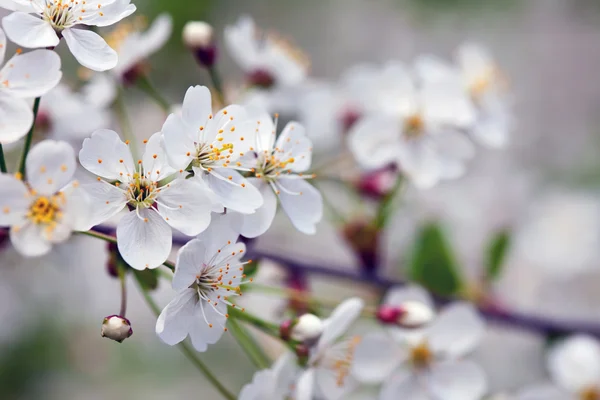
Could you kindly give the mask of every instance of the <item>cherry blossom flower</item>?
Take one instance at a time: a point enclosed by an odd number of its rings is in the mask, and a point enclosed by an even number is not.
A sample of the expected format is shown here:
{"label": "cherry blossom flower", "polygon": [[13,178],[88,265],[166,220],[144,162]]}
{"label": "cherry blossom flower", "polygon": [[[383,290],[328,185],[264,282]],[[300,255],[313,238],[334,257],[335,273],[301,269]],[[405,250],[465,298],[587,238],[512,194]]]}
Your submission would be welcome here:
{"label": "cherry blossom flower", "polygon": [[240,295],[243,283],[245,262],[240,261],[245,251],[245,244],[236,242],[238,234],[220,219],[215,223],[198,239],[193,239],[180,249],[177,256],[176,268],[172,283],[173,289],[179,293],[162,311],[156,323],[156,334],[167,344],[174,345],[182,341],[189,335],[195,349],[200,352],[206,351],[208,345],[216,343],[226,330],[227,306],[232,304],[228,298]]}
{"label": "cherry blossom flower", "polygon": [[398,164],[402,172],[419,188],[430,188],[443,179],[452,179],[462,176],[465,171],[465,161],[474,155],[474,147],[460,130],[472,124],[475,117],[475,113],[469,99],[458,86],[442,83],[418,85],[404,66],[397,63],[388,63],[372,83],[376,93],[365,95],[371,102],[366,116],[353,127],[349,135],[349,145],[350,149],[361,166],[369,170],[382,168],[390,164]]}
{"label": "cherry blossom flower", "polygon": [[266,399],[273,400],[284,400],[290,397],[292,393],[292,388],[299,371],[300,370],[292,353],[287,352],[278,358],[274,365],[269,369],[259,371],[255,373],[252,382],[243,387],[238,397],[239,400],[262,400]]}
{"label": "cherry blossom flower", "polygon": [[[465,303],[456,303],[445,308],[431,324],[421,329],[404,329],[390,326],[387,333],[371,333],[365,336],[357,348],[352,372],[361,382],[372,383],[384,381],[380,400],[390,400],[399,398],[422,399],[436,398],[442,400],[478,400],[486,393],[486,380],[483,372],[479,366],[462,358],[477,346],[484,332],[484,324],[472,305]],[[416,301],[433,308],[432,302],[427,293],[418,287],[391,289],[383,303],[399,305],[411,301]]]}
{"label": "cherry blossom flower", "polygon": [[364,303],[360,298],[351,298],[341,303],[324,322],[323,332],[315,345],[310,348],[308,361],[306,369],[300,375],[296,383],[295,400],[311,400],[315,398],[323,398],[327,400],[340,399],[357,388],[359,384],[351,373],[353,362],[354,353],[361,339],[357,335],[339,340],[348,330],[361,313]]}
{"label": "cherry blossom flower", "polygon": [[87,217],[90,206],[89,200],[73,177],[76,169],[76,159],[72,148],[65,142],[46,140],[34,146],[28,154],[26,161],[26,178],[25,182],[9,174],[0,174],[0,184],[3,193],[0,197],[0,227],[10,227],[10,239],[15,248],[22,254],[30,257],[43,255],[49,252],[54,244],[66,241],[70,236],[72,231],[85,231],[91,227]]}
{"label": "cherry blossom flower", "polygon": [[58,45],[63,36],[71,52],[81,65],[96,71],[102,71],[112,69],[117,65],[118,59],[117,53],[96,33],[90,30],[73,28],[80,25],[102,27],[111,25],[132,14],[136,9],[135,5],[130,4],[130,0],[89,0],[85,1],[55,0],[11,0],[14,4],[24,11],[16,11],[3,19],[3,26],[8,37],[14,42],[21,46],[29,48],[52,48]]}
{"label": "cherry blossom flower", "polygon": [[192,180],[177,179],[167,183],[162,180],[174,176],[175,172],[167,163],[161,142],[162,138],[159,133],[153,135],[147,142],[142,160],[135,162],[128,145],[121,140],[116,132],[108,130],[100,130],[84,141],[79,157],[82,166],[94,174],[98,175],[98,182],[84,185],[94,202],[92,217],[95,225],[107,220],[126,208],[130,211],[119,221],[116,232],[119,251],[127,263],[136,269],[155,268],[161,265],[168,257],[172,244],[172,227],[188,235],[195,235],[207,228],[210,222],[210,214],[213,207],[212,202],[202,187]]}
{"label": "cherry blossom flower", "polygon": [[[0,143],[12,143],[25,136],[33,123],[33,114],[30,103],[26,99],[43,96],[58,84],[62,77],[60,58],[54,52],[47,50],[38,50],[23,54],[18,54],[9,59],[0,70]],[[0,65],[4,60],[6,45],[6,38],[4,33],[0,28]]]}
{"label": "cherry blossom flower", "polygon": [[247,113],[242,107],[232,104],[213,115],[210,90],[202,85],[188,88],[184,99],[181,115],[171,114],[167,119],[162,129],[166,154],[170,165],[181,173],[192,170],[195,180],[199,180],[203,185],[208,186],[224,207],[245,214],[254,212],[264,203],[260,192],[245,179],[237,170],[246,170],[238,160],[254,146],[254,125],[246,117]]}
{"label": "cherry blossom flower", "polygon": [[304,180],[315,176],[302,174],[310,168],[312,152],[312,143],[306,136],[303,126],[295,122],[289,122],[275,142],[276,125],[268,115],[264,114],[254,122],[256,133],[256,141],[252,151],[247,153],[244,159],[244,165],[249,166],[254,173],[254,177],[247,180],[259,189],[264,201],[263,205],[258,209],[256,213],[244,216],[240,232],[244,237],[256,237],[264,233],[270,227],[275,215],[278,201],[296,229],[307,234],[314,234],[316,230],[316,224],[321,220],[323,212],[323,201],[320,192]]}
{"label": "cherry blossom flower", "polygon": [[542,384],[523,390],[516,396],[516,400],[591,400],[600,399],[600,344],[595,338],[585,335],[580,334],[571,336],[554,346],[549,352],[547,364],[553,383]]}

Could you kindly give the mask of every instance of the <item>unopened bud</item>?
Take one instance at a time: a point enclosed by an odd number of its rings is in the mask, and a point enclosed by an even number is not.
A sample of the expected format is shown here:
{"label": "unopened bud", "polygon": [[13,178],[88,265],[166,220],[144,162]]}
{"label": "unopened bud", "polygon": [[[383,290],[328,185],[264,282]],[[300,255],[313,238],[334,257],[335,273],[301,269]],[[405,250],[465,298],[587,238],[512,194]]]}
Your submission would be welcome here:
{"label": "unopened bud", "polygon": [[291,338],[294,340],[306,343],[313,343],[320,337],[323,332],[324,326],[323,321],[318,317],[312,314],[304,314],[298,318],[297,323],[292,327],[291,334]]}
{"label": "unopened bud", "polygon": [[122,317],[118,315],[110,315],[112,316],[105,317],[102,324],[101,332],[101,336],[111,339],[120,343],[124,340],[130,337],[133,333],[130,322],[127,318]]}
{"label": "unopened bud", "polygon": [[282,322],[279,329],[280,331],[280,336],[282,340],[287,341],[291,338],[291,333],[294,322],[293,320],[287,320],[283,322]]}
{"label": "unopened bud", "polygon": [[408,301],[398,306],[390,305],[381,305],[376,312],[377,319],[384,324],[391,324],[398,325],[405,328],[418,328],[430,322],[434,317],[434,312],[429,307],[422,303],[414,301]]}
{"label": "unopened bud", "polygon": [[275,78],[272,73],[264,69],[259,68],[247,74],[246,81],[252,86],[264,89],[268,89],[272,87],[275,83]]}
{"label": "unopened bud", "polygon": [[310,350],[308,346],[304,344],[299,344],[295,346],[295,351],[297,358],[298,362],[300,365],[304,365],[308,362],[308,358],[310,354]]}
{"label": "unopened bud", "polygon": [[399,179],[399,173],[395,167],[386,167],[386,168],[363,175],[359,179],[355,184],[356,188],[364,195],[374,199],[379,200],[386,195],[389,194],[395,185],[397,179]]}
{"label": "unopened bud", "polygon": [[217,50],[214,39],[213,27],[208,23],[200,21],[189,21],[184,27],[182,35],[184,44],[193,52],[197,60],[202,66],[209,67],[213,66],[217,56]]}

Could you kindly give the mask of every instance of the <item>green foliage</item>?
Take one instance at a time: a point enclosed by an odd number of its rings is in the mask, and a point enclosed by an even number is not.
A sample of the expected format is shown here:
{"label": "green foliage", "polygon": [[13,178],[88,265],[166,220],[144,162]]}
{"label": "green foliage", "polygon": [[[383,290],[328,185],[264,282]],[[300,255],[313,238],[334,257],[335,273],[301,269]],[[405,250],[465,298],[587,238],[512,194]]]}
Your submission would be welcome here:
{"label": "green foliage", "polygon": [[158,287],[158,272],[156,269],[152,269],[136,270],[130,267],[130,271],[132,271],[144,289],[149,291],[154,290]]}
{"label": "green foliage", "polygon": [[486,251],[486,278],[491,281],[501,276],[502,268],[504,266],[506,257],[511,244],[511,237],[509,231],[504,230],[497,233],[493,236],[488,245]]}
{"label": "green foliage", "polygon": [[409,267],[409,277],[414,281],[419,283],[433,292],[440,295],[452,295],[457,293],[461,289],[462,281],[454,254],[440,225],[436,222],[425,224],[417,234]]}

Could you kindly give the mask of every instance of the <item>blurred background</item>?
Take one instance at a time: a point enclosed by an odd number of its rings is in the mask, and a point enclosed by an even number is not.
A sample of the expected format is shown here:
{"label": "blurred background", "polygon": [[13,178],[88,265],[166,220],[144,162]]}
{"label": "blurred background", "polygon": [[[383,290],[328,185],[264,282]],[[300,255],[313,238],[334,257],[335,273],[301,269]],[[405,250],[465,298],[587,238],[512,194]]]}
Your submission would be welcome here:
{"label": "blurred background", "polygon": [[[516,310],[564,319],[600,321],[600,206],[600,54],[600,3],[595,0],[365,0],[295,1],[273,0],[167,0],[137,0],[138,12],[151,20],[164,11],[174,16],[174,34],[166,47],[151,58],[151,78],[170,101],[180,102],[188,86],[210,82],[180,41],[181,27],[189,20],[205,20],[213,24],[221,44],[223,27],[247,13],[263,28],[279,32],[310,55],[312,77],[335,80],[347,67],[363,62],[382,63],[389,60],[412,61],[417,55],[430,53],[449,58],[456,47],[467,40],[480,42],[489,48],[508,77],[515,102],[516,129],[506,150],[479,150],[464,179],[444,183],[429,191],[407,190],[381,247],[386,275],[404,277],[415,238],[427,226],[438,226],[449,242],[454,263],[464,279],[476,281],[485,261],[485,247],[498,232],[510,232],[511,243],[502,273],[493,288],[501,304]],[[77,236],[42,259],[24,260],[6,243],[0,253],[0,399],[107,399],[220,398],[177,349],[162,344],[154,334],[155,319],[130,281],[129,315],[135,335],[120,345],[100,337],[100,325],[104,317],[119,311],[119,284],[106,273],[107,254],[105,244]],[[543,376],[543,338],[507,327],[492,327],[476,357],[488,371],[492,390],[510,390],[538,380]],[[310,238],[292,230],[283,217],[259,240],[258,247],[294,257],[310,258],[335,268],[357,270],[358,261],[333,224],[321,222],[318,235]],[[253,368],[234,341],[227,337],[202,356],[235,393],[252,378]],[[163,122],[155,106],[138,93],[126,93],[135,131],[142,137],[159,130]],[[314,291],[328,290],[340,297],[358,291],[372,301],[378,295],[368,288],[351,287],[322,278],[310,280]],[[222,48],[219,69],[227,82],[240,83],[243,75]],[[163,307],[173,294],[163,282],[155,295]],[[273,305],[273,298],[254,299],[262,306]],[[77,69],[71,57],[64,57],[67,68]],[[270,278],[281,279],[277,272]]]}

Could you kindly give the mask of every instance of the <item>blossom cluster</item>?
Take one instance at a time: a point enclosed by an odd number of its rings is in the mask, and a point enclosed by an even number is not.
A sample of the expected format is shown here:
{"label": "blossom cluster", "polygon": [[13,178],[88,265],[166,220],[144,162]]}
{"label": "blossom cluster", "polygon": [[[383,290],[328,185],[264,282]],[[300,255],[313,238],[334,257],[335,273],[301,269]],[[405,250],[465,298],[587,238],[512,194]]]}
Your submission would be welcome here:
{"label": "blossom cluster", "polygon": [[[310,77],[308,56],[280,36],[261,31],[250,17],[243,17],[224,30],[224,43],[244,74],[244,82],[236,90],[223,90],[216,69],[218,48],[212,27],[204,22],[190,22],[183,31],[183,41],[212,79],[212,87],[191,85],[177,106],[165,101],[149,82],[149,57],[164,45],[174,29],[169,15],[160,15],[147,30],[143,19],[125,20],[137,10],[130,0],[0,0],[0,6],[13,12],[3,19],[0,34],[0,65],[4,60],[9,40],[22,48],[0,68],[0,142],[9,151],[22,150],[22,163],[10,174],[0,146],[0,227],[7,232],[13,247],[26,258],[43,256],[78,232],[110,242],[110,271],[125,286],[125,274],[154,273],[161,267],[176,295],[157,315],[155,332],[165,344],[187,346],[187,336],[197,353],[208,351],[230,330],[240,331],[239,322],[256,327],[286,347],[273,363],[253,340],[243,341],[261,368],[241,390],[238,399],[337,399],[480,400],[492,395],[485,370],[472,357],[486,334],[486,325],[477,305],[465,300],[435,301],[422,286],[391,286],[379,304],[369,304],[357,295],[334,305],[326,318],[322,312],[325,307],[299,284],[281,288],[285,312],[274,312],[265,319],[256,315],[261,311],[243,308],[242,289],[260,275],[263,259],[252,260],[252,241],[269,231],[279,209],[299,233],[316,235],[327,202],[315,182],[335,157],[351,154],[360,168],[349,168],[364,179],[356,186],[358,192],[385,195],[373,220],[345,231],[366,263],[373,263],[378,237],[388,217],[389,201],[405,178],[417,189],[431,188],[442,181],[463,176],[478,144],[499,149],[507,144],[513,124],[507,80],[487,50],[477,43],[460,46],[453,63],[428,54],[409,65],[394,60],[379,66],[366,64],[349,68],[336,83]],[[600,399],[600,344],[586,335],[575,335],[556,344],[548,353],[548,370],[553,383],[515,391],[505,396],[522,400],[569,399]],[[162,125],[138,141],[121,118],[119,133],[114,130],[112,107],[124,113],[122,92],[136,84],[164,109]],[[101,336],[121,342],[133,335],[132,322],[125,315],[126,295],[123,289],[121,311],[103,319]],[[62,81],[61,60],[54,50],[63,40],[82,67],[82,85],[76,91]],[[120,23],[102,36],[90,27],[108,27]],[[180,243],[174,264],[169,261],[174,242]],[[217,387],[226,398],[234,398],[220,383]],[[207,368],[202,369],[212,382],[216,381]],[[320,165],[313,167],[313,152]]]}

